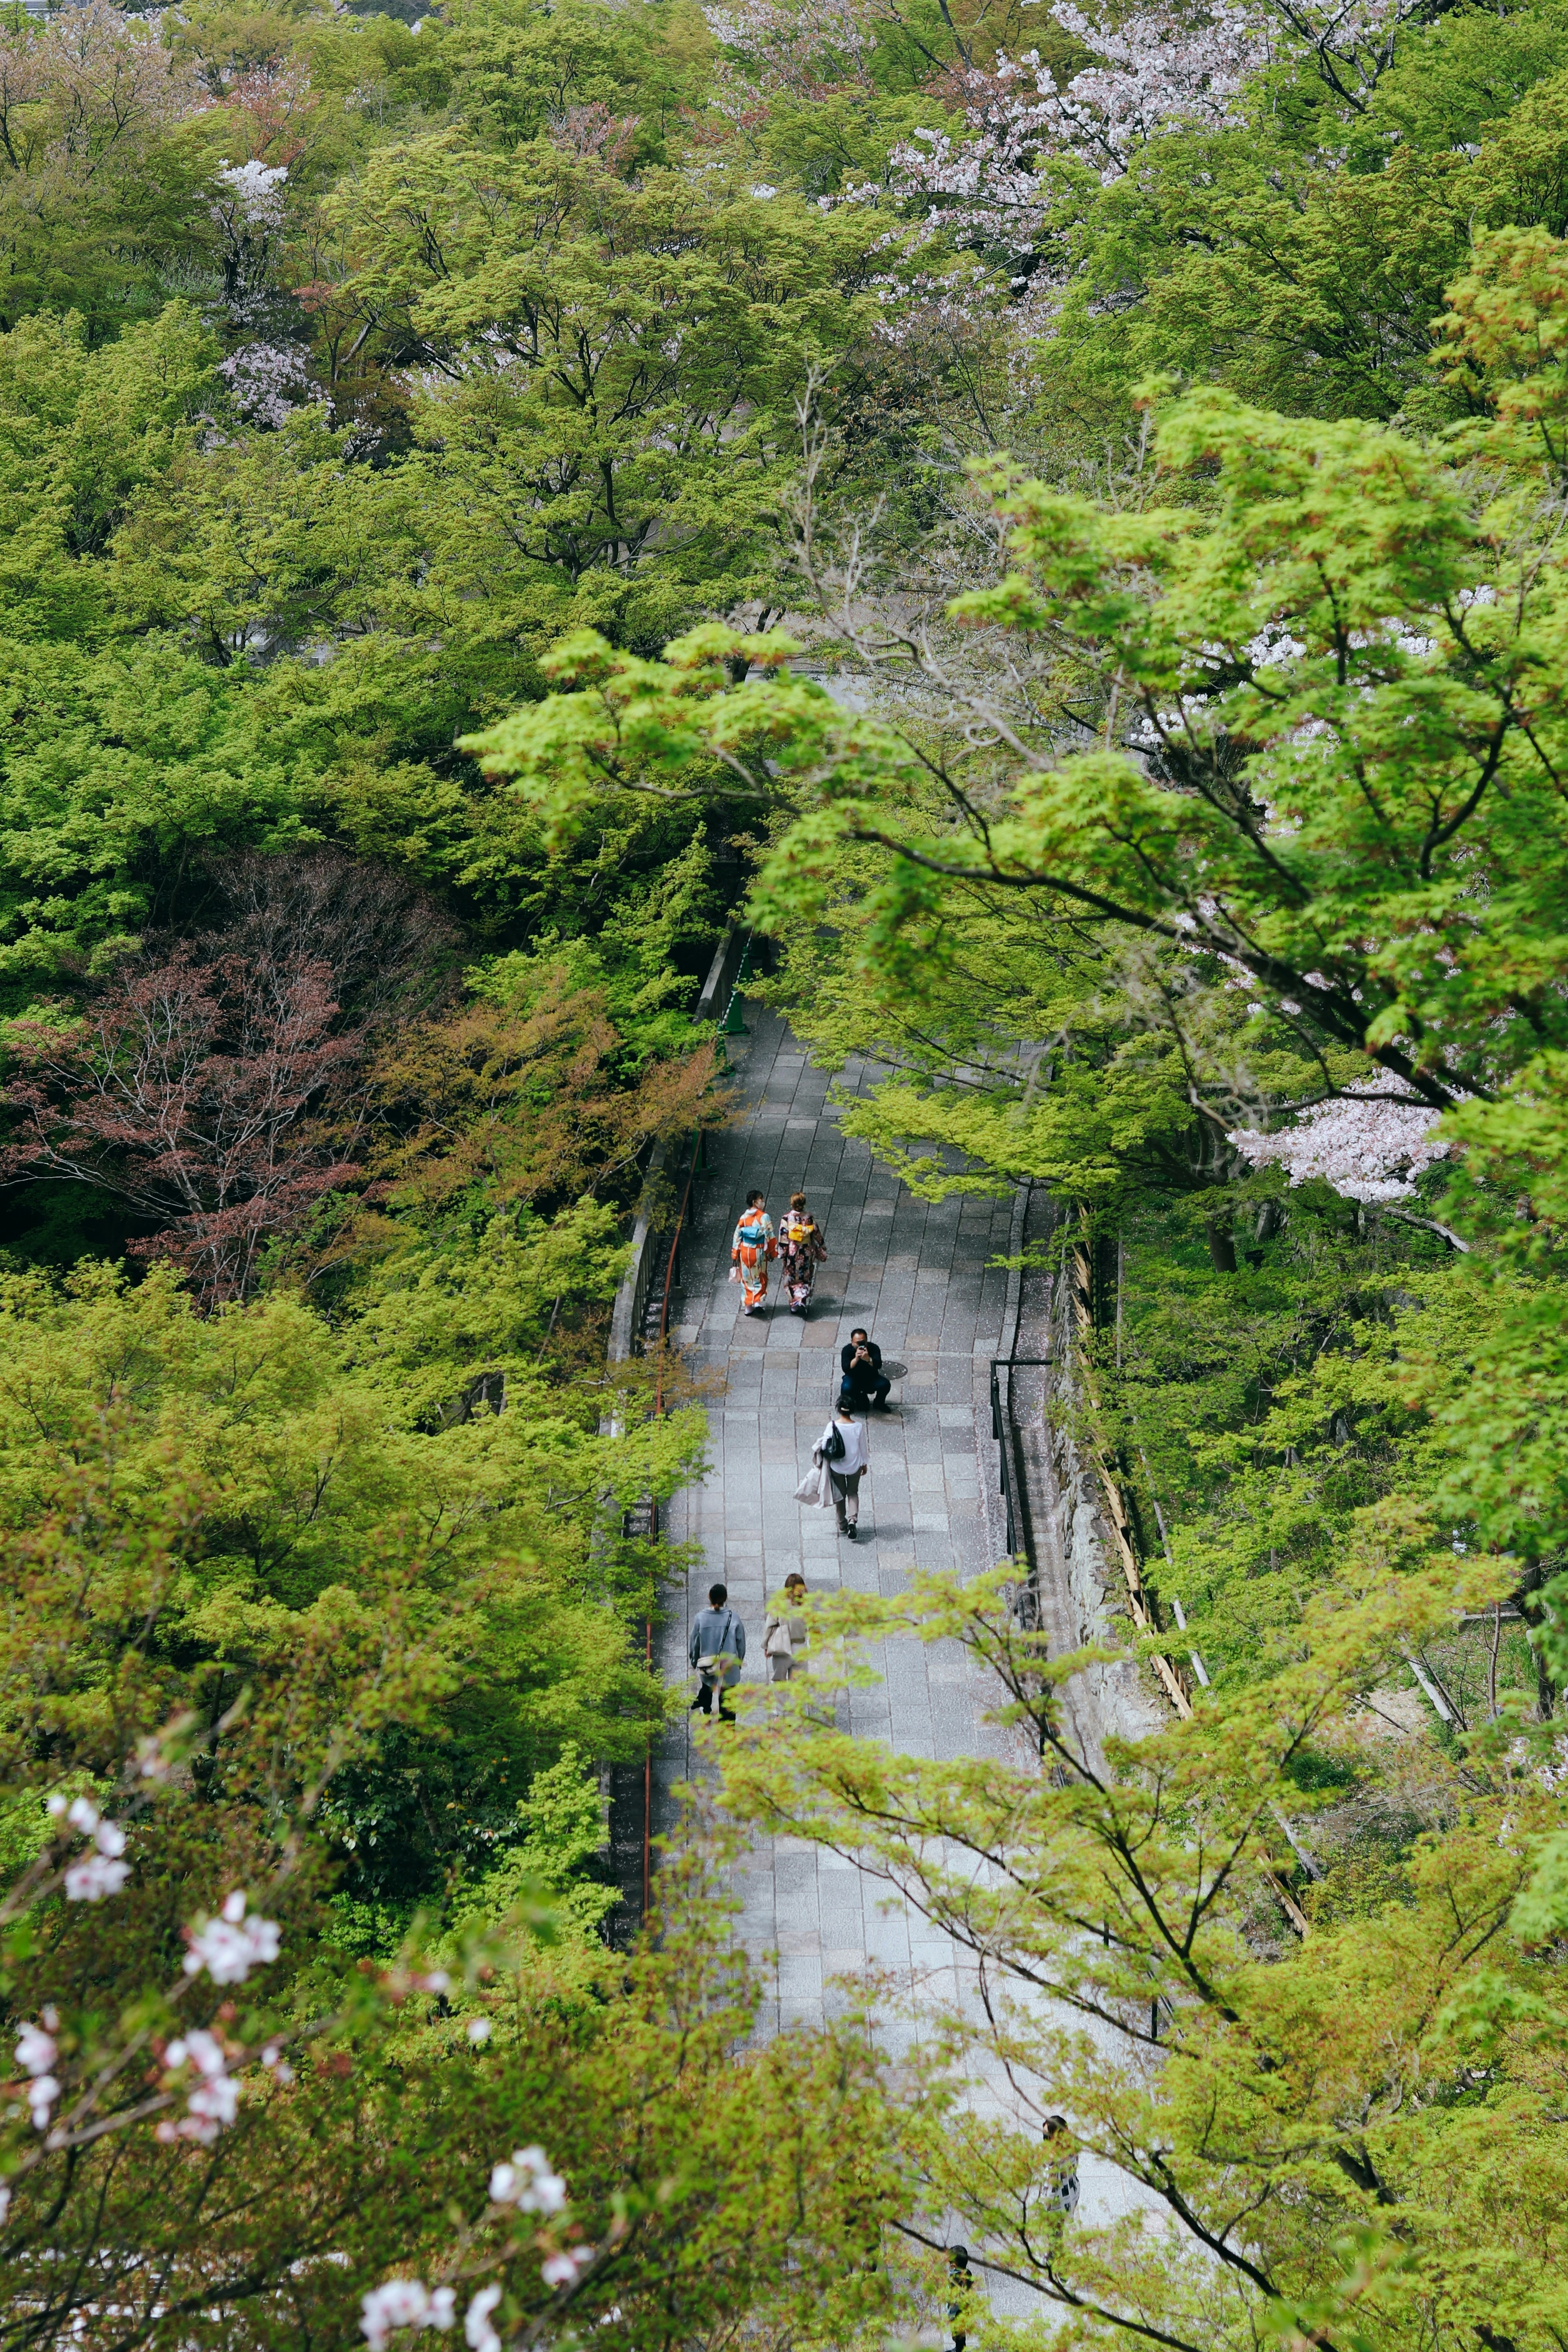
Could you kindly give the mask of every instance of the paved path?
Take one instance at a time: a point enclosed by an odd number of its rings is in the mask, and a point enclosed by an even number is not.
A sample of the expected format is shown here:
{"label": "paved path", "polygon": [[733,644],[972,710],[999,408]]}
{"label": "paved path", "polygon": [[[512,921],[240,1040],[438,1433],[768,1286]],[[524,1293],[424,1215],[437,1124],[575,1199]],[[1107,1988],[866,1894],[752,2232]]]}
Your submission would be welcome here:
{"label": "paved path", "polygon": [[[712,1139],[682,1269],[684,1308],[675,1336],[725,1387],[710,1409],[712,1472],[671,1514],[670,1534],[700,1538],[703,1558],[665,1633],[661,1664],[677,1685],[693,1687],[686,1655],[689,1625],[711,1581],[723,1578],[753,1643],[747,1679],[760,1681],[763,1603],[798,1567],[811,1590],[900,1591],[912,1565],[978,1573],[1005,1552],[989,1403],[989,1362],[1003,1340],[1008,1276],[991,1265],[1013,1242],[1011,1199],[915,1202],[858,1142],[844,1138],[826,1101],[830,1082],[776,1017],[749,1005],[750,1039],[730,1043],[744,1118]],[[874,1962],[963,1999],[973,1981],[973,1965],[923,1922],[890,1906],[886,1888],[801,1840],[759,1840],[736,1878],[742,1939],[771,1987],[758,2026],[762,2036],[829,2017],[847,2001],[830,1981]],[[984,1721],[988,1692],[956,1644],[886,1643],[879,1685],[857,1696],[839,1721],[910,1754],[1000,1756],[1006,1735]],[[894,1385],[894,1412],[870,1416],[871,1472],[861,1486],[861,1535],[853,1545],[839,1538],[830,1513],[797,1505],[793,1494],[837,1389],[837,1347],[861,1322],[907,1372]],[[776,1221],[793,1190],[805,1190],[830,1250],[805,1324],[775,1303],[764,1318],[745,1319],[728,1276],[730,1238],[747,1189],[764,1187]],[[1053,1648],[1075,1646],[1100,1629],[1101,1578],[1071,1529],[1090,1506],[1048,1481],[1037,1537],[1052,1586]],[[1148,2200],[1110,2163],[1081,2158],[1082,2219],[1099,2224],[1133,2216]],[[686,1721],[655,1759],[655,1831],[676,1826],[679,1786],[704,1777]],[[969,2084],[968,2104],[1025,2119],[1016,2095],[990,2067]],[[1048,1352],[1047,1320],[1026,1281],[1019,1355]],[[996,2312],[1038,2315],[1027,2290],[992,2277],[987,2294]],[[1090,1746],[1108,1716],[1098,1689],[1079,1694]],[[1136,1730],[1146,1709],[1131,1687],[1110,1712]],[[914,2029],[883,2019],[880,2037],[895,2054]],[[858,1091],[875,1073],[851,1063],[840,1082]],[[1132,1664],[1107,1671],[1137,1679]]]}
{"label": "paved path", "polygon": [[[689,1624],[711,1581],[724,1580],[752,1645],[747,1678],[761,1680],[763,1604],[798,1568],[811,1591],[900,1591],[914,1565],[979,1572],[1001,1555],[994,1512],[995,1450],[990,1433],[988,1365],[1001,1337],[1008,1277],[987,1264],[1008,1250],[1012,1201],[954,1199],[935,1207],[911,1198],[858,1141],[845,1139],[826,1103],[829,1083],[779,1019],[750,1005],[751,1037],[731,1057],[747,1115],[712,1139],[682,1272],[685,1318],[675,1336],[691,1350],[697,1370],[721,1374],[725,1388],[711,1408],[713,1471],[675,1512],[670,1533],[700,1539],[703,1559],[664,1641],[665,1671],[691,1688],[685,1655]],[[776,1952],[763,2032],[818,2021],[839,2005],[826,1980],[874,1960],[896,1969],[952,1970],[953,1948],[920,1921],[883,1912],[884,1892],[800,1840],[763,1841],[739,1878],[742,1938],[753,1956]],[[887,1644],[880,1686],[854,1697],[849,1726],[906,1752],[941,1757],[999,1752],[999,1734],[984,1724],[982,1689],[956,1644]],[[793,1495],[837,1391],[838,1346],[859,1323],[907,1370],[894,1385],[892,1412],[869,1417],[871,1469],[861,1488],[861,1534],[853,1545],[838,1537],[831,1513],[797,1505]],[[766,1316],[746,1319],[728,1275],[730,1238],[747,1190],[764,1187],[776,1223],[793,1190],[805,1191],[829,1247],[808,1321],[790,1316],[775,1282]],[[673,1826],[676,1787],[701,1775],[689,1731],[679,1731],[656,1761],[655,1828]],[[841,1079],[851,1089],[868,1083],[868,1071],[851,1064]]]}

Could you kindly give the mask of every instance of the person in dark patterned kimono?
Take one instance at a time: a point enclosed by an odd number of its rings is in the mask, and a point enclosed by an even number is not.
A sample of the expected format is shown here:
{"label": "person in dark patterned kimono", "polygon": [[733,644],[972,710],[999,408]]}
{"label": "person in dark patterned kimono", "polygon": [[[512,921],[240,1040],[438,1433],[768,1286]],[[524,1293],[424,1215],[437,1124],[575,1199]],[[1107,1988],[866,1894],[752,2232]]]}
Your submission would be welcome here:
{"label": "person in dark patterned kimono", "polygon": [[808,1310],[817,1266],[826,1260],[826,1240],[808,1210],[805,1194],[797,1193],[791,1198],[789,1211],[781,1223],[778,1237],[778,1253],[783,1284],[789,1298],[792,1314],[805,1316]]}

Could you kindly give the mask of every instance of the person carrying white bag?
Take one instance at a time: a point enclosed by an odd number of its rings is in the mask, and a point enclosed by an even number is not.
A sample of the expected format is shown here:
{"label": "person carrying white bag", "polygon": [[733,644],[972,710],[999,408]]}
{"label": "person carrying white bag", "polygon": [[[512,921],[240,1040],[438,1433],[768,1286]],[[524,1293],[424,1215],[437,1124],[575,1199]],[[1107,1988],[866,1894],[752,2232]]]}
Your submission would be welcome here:
{"label": "person carrying white bag", "polygon": [[853,1541],[858,1517],[858,1491],[861,1478],[869,1469],[866,1426],[856,1419],[851,1406],[841,1400],[813,1452],[813,1469],[796,1488],[796,1500],[836,1508],[839,1532]]}

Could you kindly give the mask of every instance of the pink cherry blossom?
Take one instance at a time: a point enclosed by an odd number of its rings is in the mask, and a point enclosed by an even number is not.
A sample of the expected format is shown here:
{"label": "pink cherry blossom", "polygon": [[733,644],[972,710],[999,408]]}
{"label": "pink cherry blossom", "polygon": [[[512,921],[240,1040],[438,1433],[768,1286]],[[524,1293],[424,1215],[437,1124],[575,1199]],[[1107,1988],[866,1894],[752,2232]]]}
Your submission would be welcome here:
{"label": "pink cherry blossom", "polygon": [[1300,1113],[1292,1125],[1267,1134],[1250,1129],[1233,1131],[1228,1139],[1254,1167],[1279,1165],[1285,1169],[1293,1186],[1321,1177],[1345,1198],[1373,1204],[1412,1196],[1420,1172],[1447,1153],[1447,1145],[1433,1134],[1440,1113],[1415,1098],[1389,1100],[1388,1096],[1406,1092],[1396,1078],[1379,1082],[1373,1100],[1369,1090],[1351,1089],[1346,1096]]}
{"label": "pink cherry blossom", "polygon": [[279,1956],[279,1930],[276,1923],[255,1914],[247,1916],[247,1896],[237,1888],[226,1896],[218,1919],[200,1917],[184,1930],[188,1948],[184,1963],[186,1974],[196,1976],[205,1969],[215,1983],[222,1985],[243,1982],[253,1967],[269,1964]]}
{"label": "pink cherry blossom", "polygon": [[447,2286],[430,2290],[419,2279],[395,2278],[367,2293],[362,2299],[361,2329],[374,2352],[383,2352],[391,2334],[401,2327],[448,2329],[455,2321],[455,2291]]}
{"label": "pink cherry blossom", "polygon": [[68,1865],[64,1874],[64,1894],[69,1901],[95,1902],[120,1892],[130,1876],[130,1864],[100,1853],[91,1853]]}
{"label": "pink cherry blossom", "polygon": [[21,2027],[16,2045],[16,2061],[26,2074],[35,2077],[40,2076],[51,2070],[58,2055],[58,2045],[53,2034],[42,2026],[29,2022]]}
{"label": "pink cherry blossom", "polygon": [[60,2086],[57,2078],[50,2074],[36,2077],[27,2087],[26,2095],[31,2120],[36,2130],[43,2131],[47,2127],[54,2103],[59,2095]]}
{"label": "pink cherry blossom", "polygon": [[296,2080],[294,2070],[282,2056],[280,2047],[276,2043],[268,2043],[259,2053],[259,2063],[273,2074],[276,2081],[285,2088]]}
{"label": "pink cherry blossom", "polygon": [[471,2352],[502,2352],[501,2340],[492,2324],[489,2316],[502,2298],[503,2289],[500,2283],[492,2283],[475,2295],[468,2306],[464,2324],[465,2339]]}
{"label": "pink cherry blossom", "polygon": [[[1055,158],[1090,167],[1105,185],[1121,179],[1149,142],[1185,125],[1219,131],[1240,123],[1247,81],[1281,51],[1313,52],[1322,79],[1356,104],[1392,59],[1394,36],[1418,0],[1214,0],[1203,13],[1164,3],[1105,19],[1070,0],[1056,0],[1049,12],[1092,59],[1060,85],[1037,50],[986,59],[972,49],[927,88],[961,128],[921,127],[892,152],[886,182],[847,186],[840,201],[882,204],[889,196],[919,209],[926,234],[984,247],[1024,268],[1012,282],[1021,335],[1038,339],[1051,332],[1062,291],[1038,266],[1047,212],[1064,193]],[[706,8],[710,28],[729,50],[737,116],[784,89],[808,96],[865,79],[881,0],[730,0]],[[994,296],[952,289],[948,317],[974,324],[994,307]]]}
{"label": "pink cherry blossom", "polygon": [[877,45],[868,8],[854,0],[801,0],[795,6],[777,5],[777,0],[725,0],[725,5],[705,5],[704,13],[712,37],[733,56],[720,68],[718,103],[724,111],[738,115],[750,110],[757,96],[784,92],[813,99],[847,81],[869,85],[866,61]]}
{"label": "pink cherry blossom", "polygon": [[306,353],[297,346],[254,341],[240,347],[220,363],[218,373],[228,383],[236,410],[251,425],[277,429],[304,399],[310,382]]}
{"label": "pink cherry blossom", "polygon": [[493,2203],[515,2205],[520,2210],[552,2214],[561,2211],[567,2202],[565,2182],[551,2169],[549,2160],[541,2147],[531,2147],[514,2151],[510,2163],[498,2163],[491,2170],[489,2191]]}
{"label": "pink cherry blossom", "polygon": [[580,2274],[595,2260],[595,2249],[589,2247],[580,2247],[555,2252],[549,2255],[541,2265],[541,2274],[544,2283],[552,2288],[562,2289],[574,2285]]}
{"label": "pink cherry blossom", "polygon": [[35,2129],[45,2130],[60,2087],[52,2071],[58,2054],[56,2036],[59,2023],[58,2012],[52,2006],[45,2006],[38,2023],[23,2023],[16,2045],[16,2063],[31,2079],[25,2093]]}
{"label": "pink cherry blossom", "polygon": [[212,208],[213,218],[224,226],[238,223],[247,227],[281,226],[283,216],[283,187],[287,178],[286,166],[268,166],[254,160],[237,165],[225,163],[218,169],[219,197]]}
{"label": "pink cherry blossom", "polygon": [[236,2121],[238,2103],[237,2086],[227,2072],[227,2056],[218,2038],[205,2029],[198,2029],[167,2045],[165,2063],[174,2071],[191,2064],[201,2079],[187,2099],[187,2116],[179,2121],[164,2120],[156,2128],[155,2137],[167,2143],[183,2138],[211,2146],[221,2129]]}
{"label": "pink cherry blossom", "polygon": [[58,1791],[47,1800],[48,1812],[58,1820],[63,1816],[72,1829],[93,1839],[95,1851],[74,1861],[64,1872],[64,1892],[68,1901],[95,1902],[120,1891],[130,1876],[130,1866],[119,1859],[126,1846],[126,1833],[119,1824],[104,1818],[92,1800],[79,1796],[68,1801]]}

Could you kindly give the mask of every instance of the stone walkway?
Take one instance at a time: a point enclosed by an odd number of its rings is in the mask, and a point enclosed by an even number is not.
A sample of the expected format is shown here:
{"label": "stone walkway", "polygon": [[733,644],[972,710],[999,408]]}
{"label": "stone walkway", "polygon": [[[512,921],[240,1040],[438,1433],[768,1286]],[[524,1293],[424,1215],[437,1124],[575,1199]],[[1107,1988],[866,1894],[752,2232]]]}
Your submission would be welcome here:
{"label": "stone walkway", "polygon": [[[724,1391],[710,1408],[713,1471],[671,1514],[670,1535],[700,1539],[703,1559],[689,1580],[686,1612],[667,1625],[662,1663],[673,1682],[693,1687],[685,1655],[690,1621],[713,1580],[723,1580],[748,1632],[747,1680],[761,1681],[763,1605],[798,1568],[811,1591],[900,1591],[912,1566],[978,1573],[1001,1555],[994,1522],[995,1449],[990,1435],[989,1359],[999,1351],[1007,1275],[987,1263],[1008,1251],[1012,1201],[962,1199],[932,1206],[911,1198],[858,1141],[844,1138],[826,1102],[829,1083],[779,1019],[751,1005],[751,1039],[731,1041],[731,1066],[747,1108],[743,1120],[711,1139],[682,1269],[685,1318],[675,1334],[700,1372],[721,1374]],[[839,2005],[828,1979],[874,1961],[898,1970],[940,1971],[955,1990],[953,1948],[918,1919],[887,1915],[884,1892],[802,1841],[763,1841],[738,1879],[741,1937],[755,1959],[774,1953],[763,2033],[819,2021]],[[882,1684],[853,1699],[848,1727],[910,1753],[940,1757],[999,1753],[999,1735],[983,1722],[984,1694],[957,1645],[887,1644],[879,1662]],[[905,1370],[894,1382],[892,1411],[869,1417],[870,1470],[861,1487],[860,1535],[853,1544],[839,1538],[831,1513],[797,1504],[793,1494],[837,1391],[837,1349],[859,1323]],[[791,1317],[774,1281],[766,1315],[746,1319],[728,1275],[731,1235],[747,1190],[763,1187],[776,1224],[793,1190],[805,1191],[828,1244],[809,1319]],[[674,1826],[679,1785],[702,1777],[689,1727],[679,1730],[656,1760],[655,1830]],[[851,1090],[869,1082],[870,1073],[851,1064],[841,1079]]]}
{"label": "stone walkway", "polygon": [[[1006,1550],[989,1402],[989,1360],[1005,1348],[1009,1277],[989,1263],[1019,1245],[1011,1199],[915,1202],[826,1109],[829,1082],[780,1020],[749,1005],[750,1039],[727,1041],[744,1117],[710,1140],[683,1260],[683,1318],[672,1335],[724,1389],[710,1408],[712,1468],[706,1484],[678,1499],[668,1532],[700,1541],[701,1561],[664,1632],[661,1663],[671,1682],[689,1692],[688,1631],[710,1583],[722,1578],[749,1633],[748,1681],[761,1683],[763,1605],[797,1567],[812,1590],[901,1591],[912,1565],[980,1573]],[[831,1981],[875,1963],[960,1999],[973,1981],[973,1964],[924,1922],[890,1905],[886,1888],[801,1840],[759,1840],[735,1879],[741,1938],[771,1989],[758,2024],[762,2036],[824,2021],[847,2001]],[[912,1755],[1002,1755],[1005,1735],[984,1720],[989,1692],[956,1645],[899,1642],[872,1655],[883,1679],[840,1711],[839,1722]],[[861,1487],[860,1537],[840,1540],[830,1513],[796,1504],[793,1495],[837,1390],[837,1347],[861,1323],[905,1372],[894,1381],[893,1411],[869,1417],[871,1470]],[[729,1244],[747,1189],[763,1187],[776,1223],[792,1191],[805,1191],[830,1251],[805,1324],[779,1304],[776,1278],[766,1317],[744,1319],[729,1273]],[[1054,1650],[1077,1646],[1103,1624],[1103,1564],[1090,1557],[1085,1497],[1049,1478],[1031,1533],[1049,1592]],[[1089,1689],[1076,1677],[1067,1695],[1091,1751],[1108,1721],[1135,1732],[1154,1720],[1131,1661]],[[679,1787],[706,1776],[685,1717],[654,1760],[654,1831],[677,1827]],[[1101,2225],[1142,2211],[1147,2199],[1109,2162],[1081,2158],[1082,2220]],[[1049,1352],[1044,1291],[1026,1281],[1019,1356]],[[968,2085],[967,2104],[1024,2118],[1015,2093],[987,2068]],[[1027,2289],[994,2275],[986,2281],[992,2309],[1017,2317],[1038,2311]],[[890,2053],[907,2046],[915,2028],[884,2019],[879,2032]],[[839,1082],[858,1092],[876,1073],[852,1063]]]}

